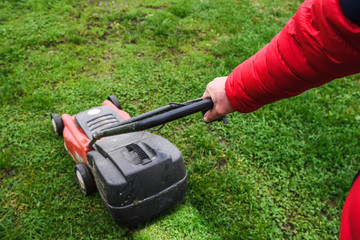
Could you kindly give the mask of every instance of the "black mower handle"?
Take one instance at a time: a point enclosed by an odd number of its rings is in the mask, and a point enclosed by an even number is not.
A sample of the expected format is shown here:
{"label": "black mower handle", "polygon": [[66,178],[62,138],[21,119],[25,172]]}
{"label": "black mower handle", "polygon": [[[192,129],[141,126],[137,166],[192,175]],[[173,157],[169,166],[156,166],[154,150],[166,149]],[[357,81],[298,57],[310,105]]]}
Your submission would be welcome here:
{"label": "black mower handle", "polygon": [[[178,104],[170,104],[140,115],[134,117],[102,130],[103,131],[97,131],[93,134],[93,138],[89,144],[89,148],[98,140],[104,137],[133,132],[140,131],[152,128],[178,119],[195,113],[200,111],[205,112],[210,109],[212,109],[214,105],[213,101],[209,98],[205,99],[199,98],[190,101]],[[227,120],[225,116],[217,120],[223,120],[226,124]]]}

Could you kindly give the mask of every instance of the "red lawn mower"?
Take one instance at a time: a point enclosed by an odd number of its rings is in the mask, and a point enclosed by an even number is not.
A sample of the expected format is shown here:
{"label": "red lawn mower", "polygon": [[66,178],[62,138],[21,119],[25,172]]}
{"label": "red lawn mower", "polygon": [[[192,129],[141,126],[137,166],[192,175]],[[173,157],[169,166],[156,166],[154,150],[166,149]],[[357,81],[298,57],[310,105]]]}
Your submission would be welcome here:
{"label": "red lawn mower", "polygon": [[54,130],[59,136],[63,136],[65,148],[76,162],[74,169],[76,178],[83,195],[90,195],[97,189],[110,215],[118,225],[133,226],[152,218],[172,207],[183,199],[187,190],[187,173],[181,152],[169,141],[157,135],[143,131],[200,111],[206,111],[214,106],[211,99],[197,99],[182,103],[173,103],[135,117],[131,119],[127,112],[123,111],[116,96],[112,95],[100,106],[95,107],[71,116],[67,114],[52,114],[51,117]]}

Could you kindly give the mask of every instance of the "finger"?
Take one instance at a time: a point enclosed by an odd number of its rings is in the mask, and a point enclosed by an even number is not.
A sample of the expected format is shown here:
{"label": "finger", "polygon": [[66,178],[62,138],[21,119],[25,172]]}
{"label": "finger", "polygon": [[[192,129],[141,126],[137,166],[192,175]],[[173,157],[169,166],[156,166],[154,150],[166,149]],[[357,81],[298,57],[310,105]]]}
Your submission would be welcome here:
{"label": "finger", "polygon": [[211,109],[207,111],[204,116],[204,121],[207,122],[211,122],[219,118],[220,117],[222,116],[220,115],[215,111],[213,110],[215,109]]}
{"label": "finger", "polygon": [[211,98],[211,97],[208,91],[206,89],[205,92],[203,94],[202,99]]}
{"label": "finger", "polygon": [[208,111],[204,114],[204,118],[203,116],[205,122],[211,122],[211,121],[209,117],[209,111]]}

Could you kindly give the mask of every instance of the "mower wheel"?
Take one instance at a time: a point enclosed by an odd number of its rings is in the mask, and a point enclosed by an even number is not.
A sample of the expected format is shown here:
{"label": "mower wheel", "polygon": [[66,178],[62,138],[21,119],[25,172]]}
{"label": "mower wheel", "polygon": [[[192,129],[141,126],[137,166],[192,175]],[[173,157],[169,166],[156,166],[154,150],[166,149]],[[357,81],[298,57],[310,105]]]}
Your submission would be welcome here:
{"label": "mower wheel", "polygon": [[83,163],[78,163],[80,164],[76,164],[74,168],[75,174],[79,187],[84,195],[87,196],[91,195],[96,189],[96,187],[93,176],[89,168]]}
{"label": "mower wheel", "polygon": [[110,95],[109,97],[108,95],[108,100],[114,104],[117,108],[121,110],[122,109],[119,101],[115,95]]}
{"label": "mower wheel", "polygon": [[58,136],[62,136],[64,128],[64,125],[62,120],[59,114],[55,113],[53,114],[51,114],[51,119],[53,127],[55,132]]}

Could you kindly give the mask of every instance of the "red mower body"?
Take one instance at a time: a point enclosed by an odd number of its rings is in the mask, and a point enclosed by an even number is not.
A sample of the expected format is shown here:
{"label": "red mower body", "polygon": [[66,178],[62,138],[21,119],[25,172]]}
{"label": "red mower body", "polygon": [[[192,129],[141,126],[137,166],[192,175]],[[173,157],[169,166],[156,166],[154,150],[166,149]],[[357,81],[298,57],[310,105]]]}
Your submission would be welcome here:
{"label": "red mower body", "polygon": [[[67,114],[63,114],[61,118],[62,118],[64,125],[63,135],[64,139],[64,144],[66,149],[72,157],[76,163],[82,163],[88,164],[87,157],[87,153],[93,149],[88,147],[90,140],[83,131],[76,123],[75,116],[71,116]],[[118,115],[124,120],[130,119],[130,115],[126,112],[117,108],[115,105],[108,100],[107,100],[102,103],[102,106],[107,106],[115,110]]]}

